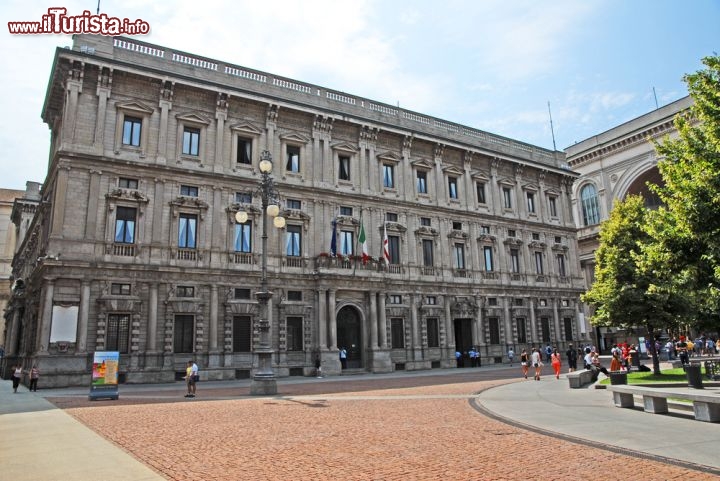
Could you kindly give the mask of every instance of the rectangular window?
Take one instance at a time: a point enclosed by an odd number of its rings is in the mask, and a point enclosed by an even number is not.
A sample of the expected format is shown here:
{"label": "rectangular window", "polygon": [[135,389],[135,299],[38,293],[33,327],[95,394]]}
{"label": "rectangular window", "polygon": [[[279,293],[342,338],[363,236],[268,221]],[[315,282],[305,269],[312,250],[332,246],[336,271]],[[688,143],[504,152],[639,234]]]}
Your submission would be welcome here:
{"label": "rectangular window", "polygon": [[286,229],[286,256],[291,257],[301,257],[301,226],[293,225],[288,225]]}
{"label": "rectangular window", "polygon": [[387,212],[385,216],[386,218],[385,220],[388,222],[397,222],[398,220],[398,214],[396,213]]}
{"label": "rectangular window", "polygon": [[423,259],[423,266],[430,267],[434,266],[434,256],[433,241],[429,239],[422,239]]}
{"label": "rectangular window", "polygon": [[288,351],[303,351],[303,317],[287,317],[287,324],[286,345]]}
{"label": "rectangular window", "polygon": [[390,257],[390,264],[396,265],[400,263],[400,244],[398,236],[388,236],[388,246]]}
{"label": "rectangular window", "polygon": [[346,156],[339,156],[338,159],[339,163],[338,168],[338,172],[339,180],[350,181],[351,179],[350,172],[350,157]]}
{"label": "rectangular window", "polygon": [[430,227],[431,225],[431,219],[426,217],[421,217],[420,220],[420,225]]}
{"label": "rectangular window", "polygon": [[512,209],[512,190],[509,188],[505,187],[502,189],[503,195],[503,200],[504,204],[503,204],[505,209]]}
{"label": "rectangular window", "polygon": [[516,237],[516,231],[513,229],[508,229],[508,237],[512,237],[512,238]]}
{"label": "rectangular window", "polygon": [[300,210],[301,208],[301,201],[296,199],[287,199],[286,203],[286,207],[289,209]]}
{"label": "rectangular window", "polygon": [[476,182],[477,203],[482,204],[486,204],[485,182]]}
{"label": "rectangular window", "polygon": [[519,273],[520,271],[519,249],[511,249],[510,251],[511,263],[511,272],[514,273]]}
{"label": "rectangular window", "polygon": [[565,340],[568,341],[572,341],[573,339],[572,324],[572,318],[568,317],[564,317],[566,318],[563,318],[564,328]]}
{"label": "rectangular window", "polygon": [[192,286],[176,286],[175,297],[182,298],[193,298],[195,294],[195,288]]}
{"label": "rectangular window", "polygon": [[490,246],[484,246],[483,249],[484,263],[484,267],[486,272],[491,272],[494,270],[493,255],[493,248]]}
{"label": "rectangular window", "polygon": [[556,197],[549,197],[548,202],[549,200],[549,206],[550,216],[553,217],[557,217],[557,204]]}
{"label": "rectangular window", "polygon": [[455,243],[453,247],[453,261],[455,269],[466,269],[465,263],[464,244],[460,243]]}
{"label": "rectangular window", "polygon": [[173,353],[190,353],[194,352],[193,344],[194,340],[194,315],[181,315],[175,315],[173,341]]}
{"label": "rectangular window", "polygon": [[500,345],[500,338],[499,319],[495,317],[490,317],[492,318],[488,318],[489,336],[489,343],[493,345]]}
{"label": "rectangular window", "polygon": [[300,168],[300,147],[296,146],[287,146],[287,153],[286,170],[294,173],[298,173]]}
{"label": "rectangular window", "polygon": [[404,319],[400,318],[391,318],[391,347],[394,349],[400,349],[405,347]]}
{"label": "rectangular window", "polygon": [[180,195],[183,196],[194,197],[198,197],[198,193],[199,193],[198,187],[194,186],[185,185],[181,185],[180,190]]}
{"label": "rectangular window", "polygon": [[532,233],[532,240],[539,241],[540,239],[540,234],[538,233]]}
{"label": "rectangular window", "polygon": [[302,295],[302,291],[290,290],[287,293],[287,300],[290,301],[302,301],[303,297]]}
{"label": "rectangular window", "polygon": [[491,229],[490,226],[486,225],[481,225],[480,230],[482,235],[483,234],[489,234],[491,233]]}
{"label": "rectangular window", "polygon": [[514,298],[513,301],[513,305],[517,307],[520,307],[524,305],[524,299],[522,298]]}
{"label": "rectangular window", "polygon": [[450,199],[458,199],[458,195],[457,178],[455,177],[448,177],[448,191]]}
{"label": "rectangular window", "polygon": [[250,298],[251,291],[247,288],[235,288],[234,291],[234,298],[236,299],[240,299],[249,300]]}
{"label": "rectangular window", "polygon": [[388,188],[395,188],[394,179],[394,167],[391,165],[383,164],[383,187]]}
{"label": "rectangular window", "polygon": [[439,347],[439,327],[437,318],[429,318],[426,320],[427,324],[427,342],[429,348],[434,348]]}
{"label": "rectangular window", "polygon": [[233,316],[233,352],[251,352],[252,329],[250,316]]}
{"label": "rectangular window", "polygon": [[111,295],[118,295],[129,296],[131,293],[131,285],[123,283],[111,283]]}
{"label": "rectangular window", "polygon": [[125,207],[118,206],[116,210],[116,220],[114,242],[126,244],[135,244],[135,236],[136,218],[137,212],[135,208]]}
{"label": "rectangular window", "polygon": [[182,154],[186,155],[199,156],[199,150],[200,130],[196,128],[184,126],[183,137]]}
{"label": "rectangular window", "polygon": [[437,300],[436,296],[427,296],[425,300],[425,303],[428,305],[435,305],[437,304]]}
{"label": "rectangular window", "polygon": [[487,299],[488,305],[489,306],[496,306],[498,305],[498,301],[497,298],[492,297]]}
{"label": "rectangular window", "polygon": [[526,322],[525,318],[516,318],[517,332],[517,340],[519,344],[524,344],[527,342],[526,329]]}
{"label": "rectangular window", "polygon": [[347,256],[353,255],[353,248],[354,246],[353,241],[354,233],[347,231],[340,231],[340,254]]}
{"label": "rectangular window", "polygon": [[563,254],[557,254],[557,258],[558,272],[559,276],[564,277],[566,276],[565,257]]}
{"label": "rectangular window", "polygon": [[541,328],[542,342],[550,342],[550,325],[549,318],[545,317],[543,317],[539,320],[541,320]]}
{"label": "rectangular window", "polygon": [[109,351],[117,351],[121,353],[128,353],[129,341],[129,336],[130,314],[108,314],[106,330],[107,330],[105,349]]}
{"label": "rectangular window", "polygon": [[178,247],[186,249],[196,249],[196,243],[197,215],[181,213],[179,216],[178,225]]}
{"label": "rectangular window", "polygon": [[528,213],[535,213],[535,197],[534,193],[530,192],[527,192],[526,195],[527,201],[527,205]]}
{"label": "rectangular window", "polygon": [[237,163],[242,164],[250,165],[252,162],[252,140],[247,138],[237,137],[237,157],[236,159]]}
{"label": "rectangular window", "polygon": [[536,274],[539,275],[543,275],[544,273],[543,261],[542,256],[543,258],[542,252],[535,252],[535,260]]}
{"label": "rectangular window", "polygon": [[252,222],[248,220],[243,224],[235,224],[234,240],[233,244],[235,252],[252,253]]}
{"label": "rectangular window", "polygon": [[388,298],[388,303],[391,304],[402,304],[402,296],[400,295],[390,295]]}
{"label": "rectangular window", "polygon": [[463,229],[463,225],[462,222],[454,221],[452,223],[452,229],[455,230],[461,230]]}
{"label": "rectangular window", "polygon": [[142,120],[139,118],[129,116],[125,116],[123,124],[122,144],[139,148],[140,144],[142,125]]}
{"label": "rectangular window", "polygon": [[118,182],[118,186],[121,188],[137,190],[138,188],[138,179],[126,178],[121,177]]}
{"label": "rectangular window", "polygon": [[341,206],[340,209],[340,215],[351,216],[353,215],[353,208],[351,207]]}
{"label": "rectangular window", "polygon": [[417,194],[427,194],[427,172],[423,171],[417,171],[416,176]]}
{"label": "rectangular window", "polygon": [[252,193],[250,193],[236,192],[235,197],[235,202],[238,203],[252,203]]}

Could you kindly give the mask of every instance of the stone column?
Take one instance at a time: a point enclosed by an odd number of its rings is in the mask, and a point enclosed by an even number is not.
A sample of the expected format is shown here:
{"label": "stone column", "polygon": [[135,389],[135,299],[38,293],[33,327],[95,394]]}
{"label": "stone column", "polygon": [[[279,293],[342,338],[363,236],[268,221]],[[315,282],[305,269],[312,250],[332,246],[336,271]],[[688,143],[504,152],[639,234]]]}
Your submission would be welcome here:
{"label": "stone column", "polygon": [[504,319],[505,333],[504,340],[506,344],[512,344],[512,323],[510,305],[512,298],[508,297],[504,297]]}
{"label": "stone column", "polygon": [[381,348],[386,349],[388,348],[387,330],[386,301],[385,294],[381,292],[378,297],[379,305],[378,309],[379,311],[379,339]]}
{"label": "stone column", "polygon": [[224,144],[224,134],[225,130],[224,125],[227,118],[227,107],[228,103],[225,94],[218,94],[218,97],[216,113],[216,137],[215,141],[214,172],[223,172],[225,167],[224,161],[225,161],[223,148]]}
{"label": "stone column", "polygon": [[450,302],[450,296],[444,296],[445,317],[446,327],[446,347],[453,350],[453,355],[454,357],[455,342],[452,316]]}
{"label": "stone column", "polygon": [[378,347],[378,333],[377,300],[377,293],[373,291],[369,292],[370,310],[370,349],[375,351]]}
{"label": "stone column", "polygon": [[324,289],[317,289],[318,321],[318,339],[319,349],[323,351],[328,349],[327,341],[327,291]]}
{"label": "stone column", "polygon": [[152,283],[149,287],[149,296],[148,319],[148,337],[146,347],[146,351],[149,353],[153,353],[157,352],[157,344],[156,340],[157,334],[157,324],[158,302],[158,284]]}
{"label": "stone column", "polygon": [[49,345],[51,324],[52,320],[53,299],[54,291],[54,280],[50,279],[45,281],[44,289],[44,299],[40,322],[39,343],[33,348],[37,348],[41,354],[47,354]]}
{"label": "stone column", "polygon": [[210,308],[209,339],[209,349],[210,353],[215,353],[219,352],[218,347],[218,289],[216,283],[211,286]]}
{"label": "stone column", "polygon": [[476,316],[474,321],[475,325],[475,337],[478,345],[485,345],[483,317],[482,300],[481,296],[475,296],[475,302],[477,306]]}
{"label": "stone column", "polygon": [[337,349],[337,323],[335,314],[336,296],[336,290],[332,289],[329,292],[329,297],[327,306],[327,310],[330,329],[330,337],[328,341],[328,347],[331,349]]}
{"label": "stone column", "polygon": [[87,334],[90,299],[90,280],[83,280],[81,284],[80,309],[79,312],[76,353],[85,353],[87,348]]}
{"label": "stone column", "polygon": [[421,359],[421,353],[422,345],[420,333],[420,328],[418,320],[418,294],[410,294],[410,313],[411,317],[412,339],[412,346],[414,353],[414,359],[417,360]]}
{"label": "stone column", "polygon": [[[558,305],[560,300],[554,297],[553,302],[553,314],[555,330],[555,342],[561,342],[561,335],[559,314]],[[551,340],[552,342],[552,335]]]}
{"label": "stone column", "polygon": [[104,150],[104,142],[105,122],[107,107],[107,102],[111,92],[111,82],[112,70],[107,70],[104,68],[100,68],[96,92],[98,98],[97,119],[95,127],[93,147],[97,155],[102,155]]}
{"label": "stone column", "polygon": [[166,164],[167,160],[167,140],[169,112],[172,108],[172,101],[174,85],[170,82],[165,82],[165,84],[161,90],[161,99],[159,100],[160,114],[160,123],[158,135],[157,160],[157,164]]}
{"label": "stone column", "polygon": [[62,236],[65,217],[69,171],[69,167],[65,166],[61,166],[57,171],[56,185],[54,195],[52,224],[50,236],[53,237],[57,237]]}
{"label": "stone column", "polygon": [[537,326],[535,306],[535,298],[530,298],[530,311],[531,333],[531,342],[535,345],[538,341]]}

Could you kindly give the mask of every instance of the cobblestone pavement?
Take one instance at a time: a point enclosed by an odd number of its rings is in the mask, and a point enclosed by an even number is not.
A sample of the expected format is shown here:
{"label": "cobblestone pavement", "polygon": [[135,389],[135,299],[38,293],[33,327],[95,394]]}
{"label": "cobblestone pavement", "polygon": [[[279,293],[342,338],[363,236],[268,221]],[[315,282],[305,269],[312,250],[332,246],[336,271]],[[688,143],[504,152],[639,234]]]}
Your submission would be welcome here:
{"label": "cobblestone pavement", "polygon": [[476,376],[458,377],[375,380],[367,383],[324,382],[281,386],[281,396],[263,398],[240,396],[238,389],[201,389],[211,383],[199,385],[197,398],[184,400],[182,388],[155,397],[126,399],[123,404],[88,403],[77,398],[50,399],[97,432],[171,480],[191,481],[278,480],[460,480],[545,479],[550,480],[605,479],[718,479],[701,472],[588,447],[513,427],[483,416],[468,403],[475,393],[507,380],[479,380]]}

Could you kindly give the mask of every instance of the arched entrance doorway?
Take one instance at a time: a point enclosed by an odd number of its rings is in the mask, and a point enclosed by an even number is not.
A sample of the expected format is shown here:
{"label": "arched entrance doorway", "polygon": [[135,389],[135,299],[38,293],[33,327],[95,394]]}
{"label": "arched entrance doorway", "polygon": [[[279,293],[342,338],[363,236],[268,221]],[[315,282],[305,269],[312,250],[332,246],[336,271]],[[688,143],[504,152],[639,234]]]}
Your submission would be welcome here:
{"label": "arched entrance doorway", "polygon": [[356,308],[351,306],[345,306],[337,313],[337,348],[346,348],[347,354],[347,367],[351,369],[353,368],[357,369],[362,367],[362,339],[361,318]]}

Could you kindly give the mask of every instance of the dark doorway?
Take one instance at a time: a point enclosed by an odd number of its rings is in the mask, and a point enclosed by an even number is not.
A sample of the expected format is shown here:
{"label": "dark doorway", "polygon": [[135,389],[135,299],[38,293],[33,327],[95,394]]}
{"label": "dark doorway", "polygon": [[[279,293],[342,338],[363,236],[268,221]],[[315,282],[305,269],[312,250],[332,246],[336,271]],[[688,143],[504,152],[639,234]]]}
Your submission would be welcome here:
{"label": "dark doorway", "polygon": [[456,350],[460,351],[463,355],[469,351],[473,345],[472,326],[472,319],[465,318],[467,319],[454,319],[455,342]]}
{"label": "dark doorway", "polygon": [[352,369],[362,368],[362,339],[361,320],[356,308],[349,306],[345,306],[337,313],[337,346],[339,349],[344,347],[347,352],[347,368]]}

